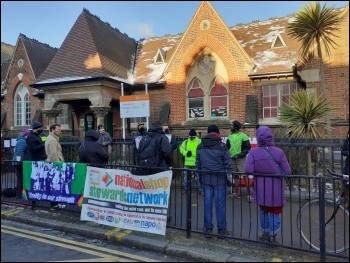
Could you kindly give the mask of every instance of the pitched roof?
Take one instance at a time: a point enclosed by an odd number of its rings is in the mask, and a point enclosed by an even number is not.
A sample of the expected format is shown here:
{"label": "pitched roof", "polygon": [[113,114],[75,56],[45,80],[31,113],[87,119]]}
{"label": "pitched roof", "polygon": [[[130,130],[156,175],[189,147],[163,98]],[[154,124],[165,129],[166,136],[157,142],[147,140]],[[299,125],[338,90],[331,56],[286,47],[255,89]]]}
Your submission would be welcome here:
{"label": "pitched roof", "polygon": [[[167,64],[170,60],[178,45],[183,35],[171,35],[158,38],[153,38],[141,41],[138,46],[134,73],[134,84],[143,83],[153,83],[162,82],[162,75]],[[165,62],[156,62],[156,56],[158,53],[158,49],[163,49],[165,56]]]}
{"label": "pitched roof", "polygon": [[31,39],[22,34],[21,33],[19,37],[23,42],[23,44],[25,48],[31,65],[35,76],[37,78],[40,76],[49,64],[52,59],[57,51],[57,48],[52,47],[47,44],[42,43],[34,39]]}
{"label": "pitched roof", "polygon": [[[3,81],[5,80],[6,76],[10,63],[10,61],[6,61],[8,62],[1,63],[1,89],[3,86]],[[1,90],[2,92],[2,89]]]}
{"label": "pitched roof", "polygon": [[9,44],[7,44],[3,42],[1,42],[1,64],[3,64],[3,63],[11,60],[15,47]]}
{"label": "pitched roof", "polygon": [[[291,71],[293,66],[298,62],[298,51],[300,44],[295,40],[288,36],[287,31],[287,27],[294,17],[290,16],[286,16],[288,17],[276,18],[244,25],[237,25],[230,28],[231,32],[235,35],[241,45],[252,59],[256,66],[255,71],[251,73],[258,74]],[[281,41],[285,43],[286,46],[272,47],[273,42],[275,41],[276,37],[279,37]]]}
{"label": "pitched roof", "polygon": [[105,77],[109,77],[117,79],[122,79],[127,81],[129,76],[133,69],[134,61],[134,57],[136,52],[137,42],[133,39],[122,33],[117,29],[111,27],[108,23],[101,21],[98,17],[90,14],[85,8],[71,29],[57,53],[47,68],[38,80],[37,84],[47,83],[65,80],[71,80],[84,78]]}
{"label": "pitched roof", "polygon": [[[286,17],[270,19],[266,21],[252,23],[244,25],[237,25],[229,28],[232,33],[237,39],[242,47],[250,57],[256,66],[254,70],[251,74],[259,74],[283,72],[291,72],[293,67],[298,60],[298,50],[300,45],[298,42],[287,35],[286,30],[287,26],[293,18],[291,15]],[[180,43],[182,35],[170,35],[158,38],[152,38],[144,40],[139,44],[136,60],[134,76],[135,83],[149,83],[162,81],[162,75],[166,65],[171,57],[172,53],[176,50],[177,45]],[[167,50],[165,63],[154,63],[155,57],[159,48]],[[287,45],[285,46],[271,47],[277,36]]]}

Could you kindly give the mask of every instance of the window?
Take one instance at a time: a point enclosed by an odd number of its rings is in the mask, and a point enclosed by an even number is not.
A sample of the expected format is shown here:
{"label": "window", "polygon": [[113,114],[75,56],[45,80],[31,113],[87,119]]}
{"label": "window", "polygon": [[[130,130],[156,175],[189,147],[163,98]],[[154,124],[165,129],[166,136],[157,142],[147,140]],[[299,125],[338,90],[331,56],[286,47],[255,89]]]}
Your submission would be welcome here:
{"label": "window", "polygon": [[289,104],[290,97],[293,92],[297,89],[297,84],[295,83],[283,83],[285,84],[280,84],[266,85],[262,86],[263,96],[262,100],[263,108],[263,118],[277,118],[278,111],[278,107],[283,105],[281,104]]}
{"label": "window", "polygon": [[61,111],[61,112],[57,118],[57,123],[62,125],[62,129],[68,129],[69,123],[69,105],[67,104],[60,103],[57,108],[62,110]]}
{"label": "window", "polygon": [[214,87],[211,89],[210,94],[210,107],[211,117],[218,117],[227,116],[228,109],[227,108],[227,88],[223,86],[223,85],[222,81],[220,77],[217,77],[215,81]]}
{"label": "window", "polygon": [[188,111],[188,117],[189,119],[193,118],[197,118],[204,117],[204,93],[200,83],[198,79],[194,79],[192,83],[192,87],[190,89],[188,93],[188,106],[189,104]]}
{"label": "window", "polygon": [[26,126],[30,125],[30,106],[29,93],[27,88],[22,82],[18,87],[15,95],[15,99],[14,112],[15,120],[14,122],[16,126]]}

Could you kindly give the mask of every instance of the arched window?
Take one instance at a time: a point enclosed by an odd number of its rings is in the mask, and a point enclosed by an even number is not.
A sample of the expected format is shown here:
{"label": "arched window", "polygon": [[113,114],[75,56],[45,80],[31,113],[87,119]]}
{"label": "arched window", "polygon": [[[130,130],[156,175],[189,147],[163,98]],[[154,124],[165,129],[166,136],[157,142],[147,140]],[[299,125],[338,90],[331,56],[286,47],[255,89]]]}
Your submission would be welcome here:
{"label": "arched window", "polygon": [[14,122],[16,126],[26,126],[30,125],[30,104],[29,93],[27,88],[22,82],[18,87],[15,96],[14,103],[15,101],[14,108],[14,116],[15,120]]}
{"label": "arched window", "polygon": [[189,119],[194,118],[199,118],[204,117],[204,93],[201,85],[198,79],[194,79],[192,83],[191,87],[188,93],[188,117]]}
{"label": "arched window", "polygon": [[227,100],[227,89],[223,84],[221,77],[217,77],[215,81],[214,86],[211,90],[210,93],[210,109],[211,115],[209,116],[213,117],[211,118],[227,116],[228,111],[227,106],[228,105]]}

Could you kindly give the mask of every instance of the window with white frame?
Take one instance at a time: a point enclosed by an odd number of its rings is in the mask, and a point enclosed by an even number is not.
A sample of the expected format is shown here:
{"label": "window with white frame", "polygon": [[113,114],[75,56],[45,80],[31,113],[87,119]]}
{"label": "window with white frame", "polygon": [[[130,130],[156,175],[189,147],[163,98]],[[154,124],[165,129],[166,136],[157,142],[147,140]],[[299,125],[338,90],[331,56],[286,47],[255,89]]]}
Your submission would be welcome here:
{"label": "window with white frame", "polygon": [[213,118],[227,116],[228,109],[227,104],[228,106],[227,97],[228,99],[227,93],[227,89],[223,84],[223,80],[219,77],[218,76],[215,80],[214,85],[211,90],[210,93],[210,112],[211,112],[210,116]]}
{"label": "window with white frame", "polygon": [[61,125],[62,129],[68,129],[69,125],[69,105],[67,104],[61,103],[56,107],[59,109],[61,109],[61,112],[57,118],[57,120],[56,122]]}
{"label": "window with white frame", "polygon": [[14,115],[15,119],[14,122],[16,126],[26,126],[30,125],[30,101],[28,88],[27,88],[22,82],[18,87],[15,94],[14,101],[15,101],[14,106]]}
{"label": "window with white frame", "polygon": [[289,104],[290,97],[293,92],[297,89],[297,83],[280,83],[276,84],[264,85],[262,87],[262,95],[263,113],[263,117],[264,119],[271,118],[277,118],[278,116],[278,107],[282,106],[284,104]]}
{"label": "window with white frame", "polygon": [[199,118],[204,117],[204,94],[202,86],[198,79],[194,79],[188,93],[188,117],[189,119],[194,118]]}

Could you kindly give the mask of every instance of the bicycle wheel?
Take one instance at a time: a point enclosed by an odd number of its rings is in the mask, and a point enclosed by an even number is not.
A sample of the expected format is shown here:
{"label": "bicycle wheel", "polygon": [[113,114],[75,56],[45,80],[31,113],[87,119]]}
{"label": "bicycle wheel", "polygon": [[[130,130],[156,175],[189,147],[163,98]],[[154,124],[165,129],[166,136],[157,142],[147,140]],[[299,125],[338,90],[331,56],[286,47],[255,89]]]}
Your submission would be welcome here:
{"label": "bicycle wheel", "polygon": [[[297,218],[297,224],[299,232],[304,241],[312,248],[318,252],[320,249],[320,242],[319,199],[314,199],[304,204],[299,210]],[[325,232],[326,252],[331,253],[341,253],[349,248],[349,211],[341,205],[340,206],[335,216],[325,227]],[[332,199],[325,199],[325,220],[328,221],[333,213],[337,206]]]}

